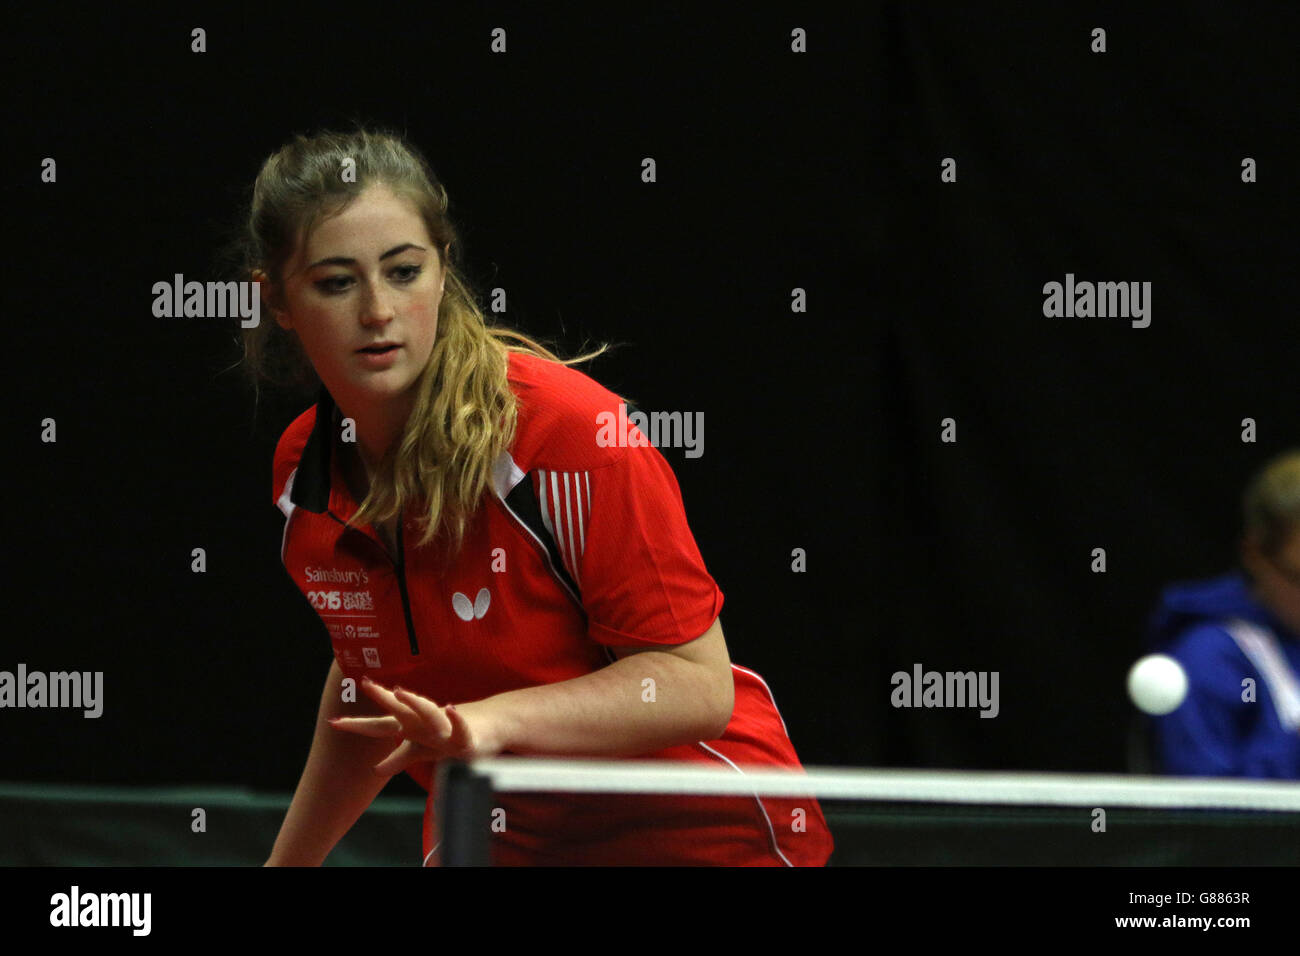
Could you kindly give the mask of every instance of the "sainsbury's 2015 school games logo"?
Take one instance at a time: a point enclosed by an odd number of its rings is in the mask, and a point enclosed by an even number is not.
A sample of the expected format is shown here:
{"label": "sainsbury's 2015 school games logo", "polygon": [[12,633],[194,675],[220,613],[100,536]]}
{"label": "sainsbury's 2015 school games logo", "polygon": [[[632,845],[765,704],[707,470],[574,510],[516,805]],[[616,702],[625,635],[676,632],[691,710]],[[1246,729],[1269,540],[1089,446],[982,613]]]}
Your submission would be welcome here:
{"label": "sainsbury's 2015 school games logo", "polygon": [[307,583],[317,583],[324,582],[354,584],[369,584],[369,579],[368,571],[363,570],[342,571],[337,569],[315,568],[309,566],[304,569]]}

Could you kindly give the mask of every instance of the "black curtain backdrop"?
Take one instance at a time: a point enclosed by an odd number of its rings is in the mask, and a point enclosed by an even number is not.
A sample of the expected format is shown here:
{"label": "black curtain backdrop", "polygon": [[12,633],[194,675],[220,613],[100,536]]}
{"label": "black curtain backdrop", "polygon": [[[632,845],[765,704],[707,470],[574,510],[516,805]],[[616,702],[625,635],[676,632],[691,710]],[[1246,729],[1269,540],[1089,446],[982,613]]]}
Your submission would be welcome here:
{"label": "black curtain backdrop", "polygon": [[[1300,357],[1295,306],[1296,18],[1293,5],[1122,4],[975,6],[957,13],[921,4],[892,4],[881,18],[886,156],[868,186],[891,194],[897,227],[880,257],[898,280],[882,313],[881,376],[872,394],[888,434],[871,470],[886,479],[884,533],[864,536],[882,550],[886,615],[878,634],[886,672],[921,662],[929,669],[999,671],[1002,712],[993,720],[958,711],[896,711],[879,738],[885,760],[932,766],[1118,771],[1133,710],[1123,690],[1152,601],[1167,582],[1229,571],[1236,557],[1240,494],[1248,476],[1276,451],[1299,445],[1297,386]],[[1150,326],[1140,329],[1124,318],[1045,318],[1043,286],[1069,274],[1077,280],[1151,282]],[[940,421],[955,419],[957,442],[940,443]],[[940,182],[940,162],[957,162],[957,182]],[[1242,182],[1242,161],[1257,162],[1258,182]],[[1106,30],[1106,53],[1090,51],[1095,28]],[[1105,550],[1106,573],[1091,569],[1096,548]],[[1257,440],[1241,440],[1247,417],[1257,424]]]}
{"label": "black curtain backdrop", "polygon": [[[704,456],[667,448],[702,555],[728,599],[721,615],[733,659],[767,678],[804,764],[1118,771],[1132,711],[1122,691],[1149,605],[1164,583],[1230,567],[1241,483],[1271,454],[1297,443],[1295,270],[1296,16],[1290,4],[1197,4],[1121,5],[802,4],[769,13],[666,5],[593,17],[541,8],[447,4],[341,20],[258,11],[79,12],[75,22],[29,5],[8,26],[13,140],[3,156],[8,241],[9,627],[0,669],[104,671],[104,716],[92,721],[68,710],[0,710],[0,754],[9,780],[292,788],[302,768],[331,651],[323,627],[280,566],[282,517],[271,502],[271,454],[280,432],[311,400],[265,391],[258,408],[237,370],[233,320],[154,318],[152,285],[176,275],[208,282],[261,160],[294,133],[364,121],[404,131],[445,181],[463,237],[462,265],[481,290],[506,289],[504,322],[574,353],[596,341],[623,344],[583,370],[646,409],[704,412]],[[890,674],[914,667],[999,672],[1000,713],[892,708]],[[1080,280],[1152,283],[1152,322],[1043,316],[1043,285],[1070,273]],[[658,182],[641,182],[642,158],[656,159]],[[192,548],[206,549],[207,573],[191,572]],[[1243,158],[1258,163],[1258,183],[1241,182]],[[57,160],[57,183],[40,182],[45,157]],[[807,31],[807,53],[790,52],[793,29]],[[190,52],[194,28],[206,30],[207,53]],[[1242,419],[1257,421],[1258,441],[1242,443]],[[490,52],[495,27],[506,30],[507,53]],[[1091,571],[1093,548],[1105,548],[1107,572]],[[40,440],[44,419],[57,421],[57,443]],[[793,289],[806,290],[807,312],[791,312]],[[943,419],[955,420],[957,442],[940,441]],[[807,571],[790,570],[794,548],[807,551]],[[1106,53],[1090,52],[1096,27],[1106,30]],[[946,157],[956,161],[956,182],[940,181]],[[404,776],[387,792],[417,792]]]}

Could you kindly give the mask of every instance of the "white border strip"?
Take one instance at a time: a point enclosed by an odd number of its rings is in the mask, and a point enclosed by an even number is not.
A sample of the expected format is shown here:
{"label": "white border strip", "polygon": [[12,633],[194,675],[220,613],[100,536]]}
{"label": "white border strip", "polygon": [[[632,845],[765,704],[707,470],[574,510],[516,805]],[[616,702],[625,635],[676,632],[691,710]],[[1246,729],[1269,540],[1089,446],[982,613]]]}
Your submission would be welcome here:
{"label": "white border strip", "polygon": [[826,767],[809,767],[806,774],[746,767],[742,777],[729,770],[664,761],[570,760],[524,757],[504,757],[471,762],[472,770],[489,776],[497,792],[682,793],[690,795],[791,796],[909,802],[932,801],[992,805],[1004,804],[1101,807],[1210,808],[1300,812],[1300,783],[1202,778],[1084,775],[1037,772],[1015,773],[974,771],[850,770]]}

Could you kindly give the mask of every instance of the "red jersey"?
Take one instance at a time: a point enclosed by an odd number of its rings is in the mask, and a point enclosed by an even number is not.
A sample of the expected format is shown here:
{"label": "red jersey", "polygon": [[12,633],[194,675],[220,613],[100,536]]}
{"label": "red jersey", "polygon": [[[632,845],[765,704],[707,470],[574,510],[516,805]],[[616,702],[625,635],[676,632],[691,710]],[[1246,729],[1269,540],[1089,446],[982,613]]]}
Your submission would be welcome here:
{"label": "red jersey", "polygon": [[[345,484],[337,451],[341,415],[327,391],[282,434],[273,459],[273,498],[286,517],[281,553],[286,570],[320,616],[344,676],[408,688],[443,706],[583,676],[616,660],[610,647],[679,645],[704,635],[719,615],[724,596],[707,571],[688,525],[678,485],[666,458],[641,435],[625,443],[598,442],[603,412],[617,417],[623,400],[577,370],[535,356],[511,352],[507,379],[519,401],[517,437],[494,466],[492,486],[469,523],[461,550],[451,563],[444,556],[442,532],[428,547],[417,547],[419,524],[405,514],[398,523],[398,562],[392,559],[371,526],[344,528],[359,506]],[[813,797],[724,797],[503,793],[495,796],[493,864],[825,865],[833,845],[821,808]],[[759,674],[733,663],[735,708],[722,738],[683,744],[636,757],[713,764],[743,774],[745,766],[802,771],[770,690]],[[425,762],[407,771],[429,792],[423,827],[426,863],[436,850],[433,765]]]}

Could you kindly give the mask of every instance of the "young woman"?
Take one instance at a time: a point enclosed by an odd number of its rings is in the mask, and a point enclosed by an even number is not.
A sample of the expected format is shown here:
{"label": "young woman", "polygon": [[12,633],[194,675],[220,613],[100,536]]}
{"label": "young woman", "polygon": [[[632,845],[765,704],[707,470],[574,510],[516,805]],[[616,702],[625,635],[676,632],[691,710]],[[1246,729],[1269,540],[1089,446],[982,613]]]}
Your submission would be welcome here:
{"label": "young woman", "polygon": [[[618,413],[621,399],[569,365],[537,343],[515,332],[489,326],[454,262],[458,245],[445,190],[417,151],[390,134],[363,130],[296,138],[267,159],[254,185],[243,262],[273,319],[244,332],[245,359],[254,376],[310,384],[318,399],[284,431],[273,460],[273,498],[285,515],[282,562],[327,627],[333,650],[311,752],[267,865],[319,865],[388,781],[404,769],[430,793],[424,824],[424,861],[437,864],[432,772],[437,760],[515,754],[657,758],[712,764],[741,774],[746,766],[801,768],[771,695],[760,675],[731,663],[718,616],[724,597],[706,570],[687,523],[677,483],[664,457],[633,427],[625,444],[602,440],[601,415]],[[833,845],[814,799],[589,796],[501,794],[491,825],[494,864],[657,864],[824,865]],[[354,678],[365,692],[354,702],[344,702],[343,678]]]}

